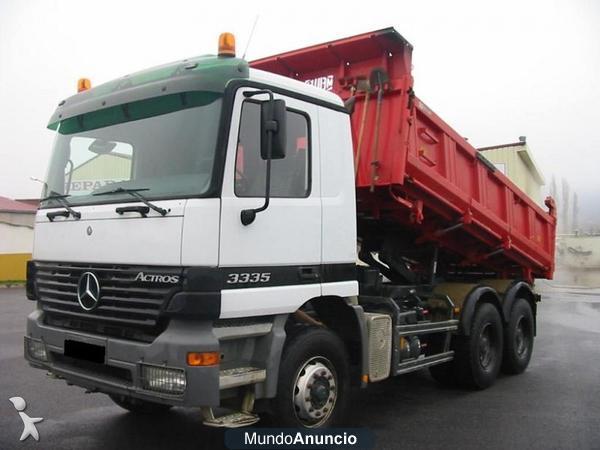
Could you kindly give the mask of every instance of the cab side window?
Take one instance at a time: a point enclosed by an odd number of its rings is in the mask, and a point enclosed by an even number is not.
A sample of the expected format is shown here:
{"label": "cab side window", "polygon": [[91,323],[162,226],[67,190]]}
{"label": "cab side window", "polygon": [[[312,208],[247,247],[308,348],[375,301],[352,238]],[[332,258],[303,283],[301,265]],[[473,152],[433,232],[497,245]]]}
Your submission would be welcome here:
{"label": "cab side window", "polygon": [[[287,110],[287,119],[286,154],[285,158],[271,161],[271,197],[296,198],[304,198],[310,195],[310,146],[308,132],[309,128],[308,117],[298,112]],[[260,125],[261,111],[260,104],[255,101],[247,100],[243,102],[238,140],[235,170],[235,195],[239,197],[265,197],[265,182],[267,161],[262,159],[260,153]]]}

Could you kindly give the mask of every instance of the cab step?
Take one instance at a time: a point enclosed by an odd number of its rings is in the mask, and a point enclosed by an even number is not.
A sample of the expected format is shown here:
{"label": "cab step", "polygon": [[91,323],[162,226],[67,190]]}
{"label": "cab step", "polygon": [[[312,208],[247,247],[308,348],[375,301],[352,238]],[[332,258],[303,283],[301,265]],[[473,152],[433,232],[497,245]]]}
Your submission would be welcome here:
{"label": "cab step", "polygon": [[266,371],[267,370],[255,367],[240,367],[236,368],[220,370],[219,377],[219,383],[220,389],[226,389],[263,382],[266,378]]}
{"label": "cab step", "polygon": [[259,421],[258,415],[248,412],[235,412],[219,417],[207,417],[203,422],[204,425],[212,427],[235,428],[243,427],[253,425]]}
{"label": "cab step", "polygon": [[215,417],[212,407],[205,407],[201,409],[204,420],[203,421],[204,425],[212,427],[235,428],[243,427],[253,425],[259,421],[259,416],[251,412],[254,408],[255,396],[253,387],[247,387],[239,410],[217,417]]}

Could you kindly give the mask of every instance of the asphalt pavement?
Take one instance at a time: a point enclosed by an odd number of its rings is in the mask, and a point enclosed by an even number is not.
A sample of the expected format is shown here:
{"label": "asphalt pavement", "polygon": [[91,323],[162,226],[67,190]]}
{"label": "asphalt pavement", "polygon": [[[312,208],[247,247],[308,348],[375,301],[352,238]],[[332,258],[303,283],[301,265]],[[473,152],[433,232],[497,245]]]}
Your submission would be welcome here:
{"label": "asphalt pavement", "polygon": [[[349,425],[369,428],[375,433],[377,449],[565,449],[600,449],[600,290],[554,287],[543,283],[544,297],[538,309],[538,333],[530,366],[524,374],[516,376],[501,376],[491,389],[479,392],[442,388],[424,371],[374,384],[365,390],[355,391]],[[85,394],[81,388],[67,386],[65,382],[47,378],[44,371],[30,368],[22,356],[26,315],[34,308],[34,303],[26,300],[22,288],[0,288],[0,449],[109,449],[116,448],[139,449],[217,449],[223,447],[223,431],[202,426],[198,409],[175,408],[161,417],[136,416],[121,409],[103,394]],[[14,396],[23,397],[27,403],[26,413],[31,417],[44,417],[37,425],[41,441],[19,441],[23,425],[16,409],[8,399]]]}

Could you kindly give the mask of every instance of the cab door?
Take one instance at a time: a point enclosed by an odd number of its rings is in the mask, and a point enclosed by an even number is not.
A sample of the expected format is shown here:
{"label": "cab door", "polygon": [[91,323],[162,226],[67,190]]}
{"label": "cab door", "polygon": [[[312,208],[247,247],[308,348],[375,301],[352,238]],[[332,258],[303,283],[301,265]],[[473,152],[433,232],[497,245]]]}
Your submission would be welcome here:
{"label": "cab door", "polygon": [[264,204],[266,167],[267,163],[260,155],[260,102],[267,99],[266,95],[244,97],[243,92],[253,88],[242,88],[236,93],[228,145],[222,192],[219,264],[223,273],[223,283],[221,317],[236,317],[291,312],[307,300],[320,294],[319,267],[321,263],[321,210],[317,106],[275,93],[275,97],[286,101],[287,140],[285,158],[271,161],[270,204],[266,210],[257,214],[254,222],[246,226],[241,223],[241,210],[260,207]]}

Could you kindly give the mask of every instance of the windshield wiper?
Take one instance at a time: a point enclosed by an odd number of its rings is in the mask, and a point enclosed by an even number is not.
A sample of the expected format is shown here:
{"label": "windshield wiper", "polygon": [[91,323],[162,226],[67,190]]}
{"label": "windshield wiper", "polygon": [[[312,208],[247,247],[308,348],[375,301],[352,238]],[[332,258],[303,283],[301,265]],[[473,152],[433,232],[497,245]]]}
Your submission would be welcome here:
{"label": "windshield wiper", "polygon": [[147,206],[153,210],[157,212],[163,216],[165,216],[170,210],[165,209],[151,203],[143,196],[138,192],[150,190],[147,188],[127,189],[120,187],[115,189],[107,191],[91,194],[95,196],[115,194],[123,193],[128,194],[142,202]]}
{"label": "windshield wiper", "polygon": [[57,216],[67,217],[72,216],[78,220],[81,218],[81,213],[72,209],[70,204],[67,202],[66,198],[70,196],[69,194],[63,194],[53,193],[48,196],[40,200],[41,202],[49,200],[55,200],[63,206],[67,211],[60,211],[50,212],[45,214],[52,223]]}

